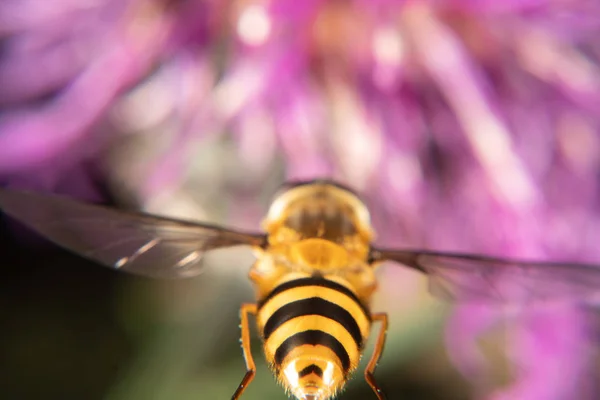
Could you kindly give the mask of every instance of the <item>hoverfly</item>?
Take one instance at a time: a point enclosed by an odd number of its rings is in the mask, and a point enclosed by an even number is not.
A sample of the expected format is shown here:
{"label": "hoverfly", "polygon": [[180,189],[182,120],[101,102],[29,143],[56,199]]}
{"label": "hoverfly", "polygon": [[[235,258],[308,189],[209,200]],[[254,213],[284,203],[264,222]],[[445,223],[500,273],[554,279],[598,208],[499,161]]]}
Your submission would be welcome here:
{"label": "hoverfly", "polygon": [[330,400],[342,389],[357,366],[373,324],[380,322],[375,348],[364,372],[365,378],[379,400],[386,398],[373,376],[383,350],[388,322],[387,314],[370,311],[370,301],[378,285],[374,272],[381,262],[390,261],[428,274],[431,291],[437,296],[459,300],[532,302],[574,297],[583,301],[593,301],[600,292],[600,268],[591,265],[528,262],[473,255],[416,250],[376,248],[372,243],[373,233],[368,209],[353,191],[331,180],[287,183],[271,204],[263,224],[265,233],[246,233],[217,226],[138,213],[130,213],[78,202],[54,196],[7,190],[0,190],[0,208],[61,246],[112,268],[152,277],[191,277],[201,273],[205,253],[215,249],[244,245],[254,248],[256,260],[249,273],[256,295],[255,302],[241,305],[241,343],[247,371],[231,399],[238,399],[255,376],[255,364],[251,353],[249,315],[254,316],[263,342],[263,352],[277,380],[299,400]]}

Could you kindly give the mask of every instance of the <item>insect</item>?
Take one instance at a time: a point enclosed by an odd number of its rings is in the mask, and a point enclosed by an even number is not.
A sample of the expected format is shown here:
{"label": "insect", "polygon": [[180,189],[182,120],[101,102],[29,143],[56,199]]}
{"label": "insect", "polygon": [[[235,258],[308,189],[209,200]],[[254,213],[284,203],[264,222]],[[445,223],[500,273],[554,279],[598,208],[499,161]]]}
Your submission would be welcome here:
{"label": "insect", "polygon": [[379,323],[375,347],[364,373],[366,380],[379,400],[386,398],[373,375],[383,350],[388,322],[387,314],[371,311],[370,303],[377,286],[375,268],[383,262],[389,261],[427,274],[432,293],[445,299],[526,303],[572,299],[594,302],[600,293],[600,267],[580,264],[518,261],[475,255],[416,250],[377,248],[372,243],[374,235],[368,209],[353,191],[331,180],[287,183],[274,199],[263,222],[264,233],[246,233],[217,226],[138,213],[131,213],[78,202],[55,196],[0,189],[0,208],[56,243],[112,268],[152,277],[183,278],[198,275],[203,269],[203,255],[211,250],[242,245],[254,248],[256,260],[249,273],[256,295],[256,302],[241,305],[241,343],[247,371],[231,399],[238,399],[253,379],[255,366],[250,346],[250,315],[254,316],[263,342],[263,351],[274,374],[288,392],[301,400],[325,400],[334,397],[344,386],[357,367],[365,344],[375,324]]}

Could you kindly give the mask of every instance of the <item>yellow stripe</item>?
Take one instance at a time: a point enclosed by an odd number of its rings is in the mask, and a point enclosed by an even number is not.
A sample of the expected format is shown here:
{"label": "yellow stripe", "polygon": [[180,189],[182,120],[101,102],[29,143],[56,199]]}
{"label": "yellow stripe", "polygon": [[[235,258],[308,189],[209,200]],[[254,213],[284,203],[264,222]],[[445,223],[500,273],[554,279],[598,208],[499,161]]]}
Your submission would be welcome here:
{"label": "yellow stripe", "polygon": [[[338,358],[334,351],[326,346],[320,345],[310,345],[306,344],[294,348],[285,358],[282,363],[282,366],[286,366],[290,362],[297,359],[301,358],[303,355],[310,354],[312,359],[330,361],[337,365],[341,370],[341,362]],[[268,358],[269,365],[273,363],[273,358]],[[302,364],[302,368],[308,364],[309,363]],[[296,369],[301,370],[301,367]],[[310,362],[311,364],[314,362]]]}
{"label": "yellow stripe", "polygon": [[368,319],[358,304],[352,299],[334,289],[327,288],[319,286],[304,286],[290,289],[278,294],[267,302],[259,311],[257,315],[257,322],[260,330],[262,331],[267,321],[273,313],[283,306],[292,302],[313,297],[319,297],[343,308],[350,313],[357,322],[364,340],[368,337],[370,330],[370,324]]}
{"label": "yellow stripe", "polygon": [[[357,365],[360,357],[359,350],[354,340],[347,330],[338,322],[319,315],[311,315],[294,318],[286,322],[276,329],[265,343],[264,348],[266,356],[270,363],[273,362],[275,353],[279,346],[288,338],[297,333],[309,330],[318,330],[329,334],[336,338],[342,345],[345,349],[349,356],[351,368],[352,370]],[[339,365],[340,363],[336,356],[337,361]]]}
{"label": "yellow stripe", "polygon": [[[291,361],[303,359],[303,356],[310,355],[311,361],[308,362],[311,364],[316,360],[328,362],[331,362],[337,366],[334,370],[334,380],[338,385],[342,385],[346,381],[345,376],[341,373],[342,369],[340,361],[334,352],[326,346],[318,345],[303,345],[295,348],[286,356],[281,365],[277,366],[273,366],[273,359],[267,359],[270,366],[275,367],[279,369],[279,374],[277,378],[279,382],[285,385],[287,384],[287,380],[285,376],[284,370]],[[305,365],[304,363],[301,367],[296,367],[296,371],[300,371]]]}

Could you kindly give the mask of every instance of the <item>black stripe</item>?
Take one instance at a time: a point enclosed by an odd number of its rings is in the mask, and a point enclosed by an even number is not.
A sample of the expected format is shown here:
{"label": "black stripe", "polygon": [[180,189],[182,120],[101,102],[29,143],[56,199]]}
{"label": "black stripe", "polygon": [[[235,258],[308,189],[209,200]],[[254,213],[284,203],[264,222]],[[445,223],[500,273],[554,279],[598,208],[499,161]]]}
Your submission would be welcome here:
{"label": "black stripe", "polygon": [[347,373],[350,366],[350,361],[349,356],[342,344],[333,336],[325,332],[317,330],[307,330],[293,335],[286,339],[277,349],[275,353],[275,364],[279,367],[287,355],[295,348],[306,344],[311,345],[319,345],[326,346],[334,352],[341,361],[344,372]]}
{"label": "black stripe", "polygon": [[369,321],[371,321],[370,313],[364,305],[352,291],[340,284],[324,278],[318,277],[307,277],[288,281],[278,286],[270,293],[258,303],[258,309],[262,308],[268,301],[278,294],[291,289],[299,287],[316,286],[329,288],[337,291],[349,297],[358,304]]}
{"label": "black stripe", "polygon": [[341,307],[333,303],[319,297],[314,297],[289,303],[283,306],[273,313],[264,326],[263,333],[264,340],[267,340],[276,329],[286,322],[297,317],[311,315],[319,315],[338,322],[348,331],[354,340],[358,348],[362,349],[362,337],[360,329],[356,321],[348,311]]}
{"label": "black stripe", "polygon": [[303,377],[311,374],[312,373],[316,374],[319,378],[323,378],[323,373],[322,369],[318,366],[314,364],[312,364],[302,369],[298,374],[299,378],[303,378]]}

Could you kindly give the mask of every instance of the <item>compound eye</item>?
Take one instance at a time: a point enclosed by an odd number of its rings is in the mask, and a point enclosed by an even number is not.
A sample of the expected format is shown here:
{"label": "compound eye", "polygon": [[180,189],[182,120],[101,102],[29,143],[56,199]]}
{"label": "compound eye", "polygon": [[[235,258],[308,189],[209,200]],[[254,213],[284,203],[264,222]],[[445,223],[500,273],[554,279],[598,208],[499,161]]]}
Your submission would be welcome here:
{"label": "compound eye", "polygon": [[317,179],[313,180],[306,180],[290,181],[286,182],[279,186],[273,197],[273,200],[279,197],[283,194],[288,191],[302,186],[313,185],[332,186],[350,193],[356,197],[360,199],[360,197],[354,190],[347,186],[341,184],[332,180],[326,179]]}
{"label": "compound eye", "polygon": [[289,191],[298,187],[312,184],[318,182],[314,180],[308,181],[309,180],[305,181],[289,181],[284,183],[279,186],[271,200],[274,200],[278,198],[285,193]]}

